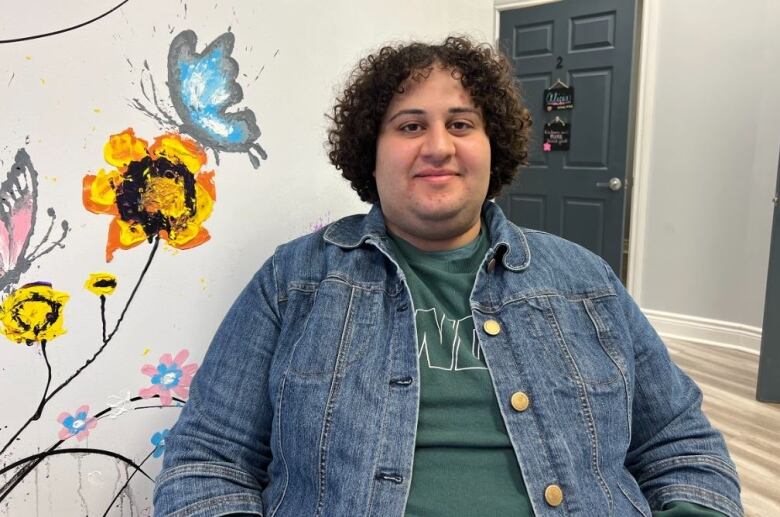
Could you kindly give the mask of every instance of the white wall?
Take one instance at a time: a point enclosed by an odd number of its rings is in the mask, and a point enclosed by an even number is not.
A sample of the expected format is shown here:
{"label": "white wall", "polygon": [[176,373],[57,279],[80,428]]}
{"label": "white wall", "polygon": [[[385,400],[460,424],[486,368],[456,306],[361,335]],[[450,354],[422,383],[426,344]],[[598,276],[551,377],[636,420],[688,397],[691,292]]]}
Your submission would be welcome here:
{"label": "white wall", "polygon": [[780,33],[776,30],[780,14],[780,4],[773,0],[735,2],[727,0],[687,0],[683,2],[655,1],[652,11],[656,13],[654,76],[648,77],[654,94],[648,153],[646,227],[641,278],[641,306],[657,318],[659,329],[679,336],[741,345],[757,350],[763,311],[774,189],[780,140],[780,107],[776,85],[780,83]]}
{"label": "white wall", "polygon": [[[494,18],[491,0],[410,0],[259,2],[252,0],[205,2],[134,0],[97,23],[57,36],[0,46],[0,182],[12,166],[16,150],[24,146],[39,173],[38,222],[32,241],[38,242],[44,234],[49,206],[73,228],[63,247],[37,260],[17,284],[45,280],[71,295],[63,314],[67,332],[46,345],[56,387],[95,353],[101,343],[99,301],[82,287],[89,272],[106,271],[116,274],[120,285],[107,302],[109,325],[116,320],[149,253],[149,244],[117,253],[109,265],[103,258],[110,216],[88,213],[82,204],[82,178],[104,167],[103,146],[109,136],[131,126],[137,135],[150,141],[163,130],[127,103],[140,95],[141,72],[146,61],[162,96],[168,96],[166,58],[172,37],[187,28],[198,34],[197,52],[229,27],[237,39],[233,56],[241,67],[238,79],[246,97],[238,106],[253,109],[263,133],[259,140],[270,156],[254,171],[246,156],[222,153],[219,165],[210,152],[207,168],[215,168],[217,199],[206,225],[213,239],[191,250],[175,251],[162,246],[123,321],[120,330],[97,360],[47,404],[39,421],[32,423],[0,458],[0,468],[51,446],[63,428],[56,417],[87,403],[92,414],[149,385],[151,379],[140,371],[144,364],[156,364],[163,353],[190,349],[189,362],[200,363],[214,329],[241,288],[277,244],[310,231],[312,225],[367,209],[325,159],[325,117],[338,86],[357,59],[384,41],[414,37],[439,40],[452,31],[469,33],[482,40],[492,40]],[[69,454],[48,458],[0,503],[1,515],[100,515],[132,470],[105,456]],[[0,448],[33,413],[44,390],[46,370],[40,347],[13,343],[0,335]],[[176,421],[177,407],[160,410],[129,411],[114,418],[102,418],[82,443],[70,437],[62,448],[77,446],[116,451],[139,463],[153,449],[149,437]],[[75,0],[62,9],[61,2],[12,0],[3,4],[0,40],[53,30],[84,21],[116,5],[118,1]],[[111,515],[150,515],[152,483],[138,474]],[[142,467],[153,476],[159,471],[160,459],[152,457]],[[0,477],[0,494],[9,481],[14,470]]]}

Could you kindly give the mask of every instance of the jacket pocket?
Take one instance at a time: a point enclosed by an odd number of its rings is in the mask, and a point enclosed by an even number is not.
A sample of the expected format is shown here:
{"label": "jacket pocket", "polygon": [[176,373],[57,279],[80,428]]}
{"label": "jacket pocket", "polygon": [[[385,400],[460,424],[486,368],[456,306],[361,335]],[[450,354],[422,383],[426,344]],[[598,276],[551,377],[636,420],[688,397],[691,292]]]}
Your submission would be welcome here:
{"label": "jacket pocket", "polygon": [[574,379],[579,379],[586,385],[593,387],[622,382],[624,378],[621,368],[623,361],[619,353],[612,345],[611,335],[613,324],[610,315],[599,306],[599,301],[585,296],[571,296],[553,295],[535,298],[531,301],[531,305],[541,312],[545,324],[541,325],[543,337],[548,345],[548,352],[554,361]]}
{"label": "jacket pocket", "polygon": [[372,344],[376,336],[373,328],[376,324],[378,308],[381,304],[381,293],[354,286],[339,279],[324,279],[314,292],[294,292],[290,295],[288,307],[295,305],[297,310],[288,311],[291,317],[299,319],[291,325],[302,325],[302,331],[293,345],[289,366],[289,373],[303,377],[329,377],[336,368],[345,368],[360,360]]}

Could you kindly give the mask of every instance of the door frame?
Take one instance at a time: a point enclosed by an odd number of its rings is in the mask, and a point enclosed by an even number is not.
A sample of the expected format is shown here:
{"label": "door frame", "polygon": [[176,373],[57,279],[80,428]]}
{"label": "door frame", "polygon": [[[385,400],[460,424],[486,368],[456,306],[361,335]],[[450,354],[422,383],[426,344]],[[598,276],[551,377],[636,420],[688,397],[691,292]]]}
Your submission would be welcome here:
{"label": "door frame", "polygon": [[[629,178],[631,191],[627,196],[630,201],[630,222],[628,236],[629,243],[627,273],[627,290],[641,307],[642,279],[647,206],[648,177],[650,173],[650,152],[656,91],[654,78],[656,68],[659,12],[659,0],[637,0],[637,10],[639,38],[632,84],[633,114],[629,114],[629,120],[633,120],[633,137],[629,141],[627,164],[631,164]],[[500,13],[507,10],[529,7],[558,2],[562,0],[519,0],[495,5],[494,44],[498,49]]]}

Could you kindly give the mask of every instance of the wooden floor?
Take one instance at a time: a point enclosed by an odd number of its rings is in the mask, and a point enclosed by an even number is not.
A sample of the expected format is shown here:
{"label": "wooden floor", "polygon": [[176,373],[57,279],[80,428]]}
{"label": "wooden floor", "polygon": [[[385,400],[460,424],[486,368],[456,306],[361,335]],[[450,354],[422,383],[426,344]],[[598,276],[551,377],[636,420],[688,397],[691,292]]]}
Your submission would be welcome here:
{"label": "wooden floor", "polygon": [[754,399],[758,366],[758,356],[740,351],[667,339],[666,342],[673,360],[698,383],[704,394],[703,409],[713,424],[723,432],[741,479],[743,503],[747,517],[767,517],[780,516],[780,404],[759,403]]}

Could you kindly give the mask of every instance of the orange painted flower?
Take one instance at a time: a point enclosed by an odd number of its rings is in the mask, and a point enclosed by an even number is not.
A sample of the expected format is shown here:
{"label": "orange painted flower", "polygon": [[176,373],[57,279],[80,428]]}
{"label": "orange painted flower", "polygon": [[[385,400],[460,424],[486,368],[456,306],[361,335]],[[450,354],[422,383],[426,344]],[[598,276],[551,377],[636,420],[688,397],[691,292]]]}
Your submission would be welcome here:
{"label": "orange painted flower", "polygon": [[206,162],[206,153],[196,141],[174,133],[158,136],[150,146],[145,140],[136,137],[132,128],[110,137],[104,148],[105,161],[117,169],[107,171],[100,169],[95,175],[85,175],[83,182],[83,203],[86,209],[94,213],[114,215],[109,227],[106,251],[106,261],[111,262],[115,249],[131,249],[144,241],[151,242],[157,235],[174,248],[187,249],[200,245],[210,239],[209,232],[201,226],[210,216],[216,196],[213,180],[214,172],[201,172]]}

